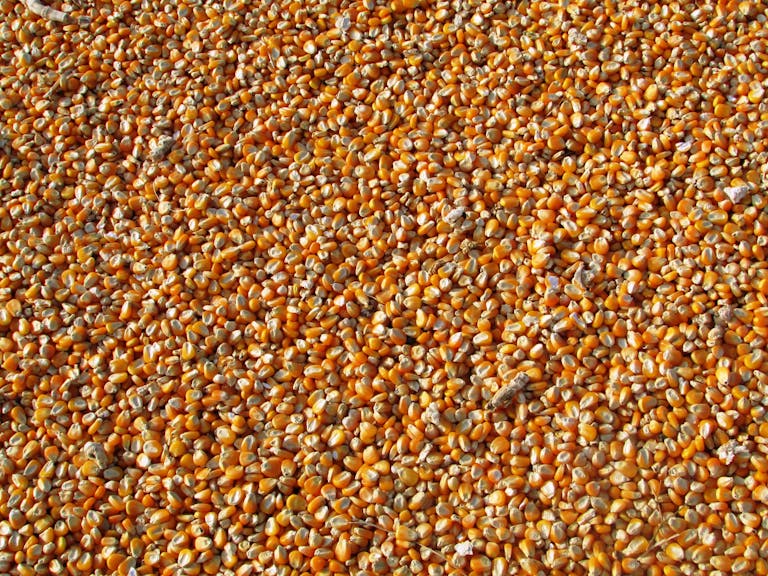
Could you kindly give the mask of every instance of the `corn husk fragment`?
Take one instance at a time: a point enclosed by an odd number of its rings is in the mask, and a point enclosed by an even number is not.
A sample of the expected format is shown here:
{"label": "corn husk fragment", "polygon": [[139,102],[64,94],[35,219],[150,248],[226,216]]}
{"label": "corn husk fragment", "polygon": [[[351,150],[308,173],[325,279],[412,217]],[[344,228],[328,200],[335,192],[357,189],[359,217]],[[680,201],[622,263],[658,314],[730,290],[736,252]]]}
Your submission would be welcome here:
{"label": "corn husk fragment", "polygon": [[517,395],[520,392],[527,386],[530,381],[530,377],[525,372],[519,372],[507,383],[502,386],[494,395],[491,399],[488,405],[489,409],[494,410],[507,407]]}

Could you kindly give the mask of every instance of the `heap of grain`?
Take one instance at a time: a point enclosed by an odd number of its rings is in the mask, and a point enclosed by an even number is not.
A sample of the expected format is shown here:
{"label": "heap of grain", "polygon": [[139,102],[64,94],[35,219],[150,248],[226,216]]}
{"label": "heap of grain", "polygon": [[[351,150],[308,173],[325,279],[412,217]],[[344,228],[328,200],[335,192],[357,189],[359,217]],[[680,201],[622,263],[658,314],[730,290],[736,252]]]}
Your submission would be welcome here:
{"label": "heap of grain", "polygon": [[768,317],[766,177],[768,132],[766,5],[762,2],[341,0],[272,2],[119,0],[51,6],[71,13],[59,21],[38,18],[18,0],[0,0],[0,572],[15,574],[428,574],[768,574],[768,482],[765,351]]}

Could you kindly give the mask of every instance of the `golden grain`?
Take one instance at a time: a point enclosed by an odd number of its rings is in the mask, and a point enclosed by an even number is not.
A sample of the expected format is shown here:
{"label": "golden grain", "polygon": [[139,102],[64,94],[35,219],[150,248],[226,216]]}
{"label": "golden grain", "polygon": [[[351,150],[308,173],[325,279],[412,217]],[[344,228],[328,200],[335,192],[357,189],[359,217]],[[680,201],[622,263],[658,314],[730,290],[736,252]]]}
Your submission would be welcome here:
{"label": "golden grain", "polygon": [[508,3],[407,0],[315,3],[287,0],[256,6],[241,2],[115,4],[112,11],[57,8],[30,1],[0,3],[0,194],[0,572],[246,574],[258,567],[277,574],[332,573],[768,573],[763,521],[768,503],[764,353],[768,328],[765,63],[763,3]]}

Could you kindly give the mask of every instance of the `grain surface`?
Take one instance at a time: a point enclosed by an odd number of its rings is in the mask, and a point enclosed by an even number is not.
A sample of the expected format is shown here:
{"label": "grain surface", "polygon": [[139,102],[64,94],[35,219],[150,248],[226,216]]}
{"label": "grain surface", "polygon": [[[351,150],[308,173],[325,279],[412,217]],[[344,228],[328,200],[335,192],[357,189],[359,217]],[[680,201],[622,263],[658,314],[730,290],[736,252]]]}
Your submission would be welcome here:
{"label": "grain surface", "polygon": [[142,575],[467,574],[768,574],[768,423],[766,415],[768,103],[767,7],[763,1],[539,1],[353,0],[44,2],[0,0],[0,574]]}

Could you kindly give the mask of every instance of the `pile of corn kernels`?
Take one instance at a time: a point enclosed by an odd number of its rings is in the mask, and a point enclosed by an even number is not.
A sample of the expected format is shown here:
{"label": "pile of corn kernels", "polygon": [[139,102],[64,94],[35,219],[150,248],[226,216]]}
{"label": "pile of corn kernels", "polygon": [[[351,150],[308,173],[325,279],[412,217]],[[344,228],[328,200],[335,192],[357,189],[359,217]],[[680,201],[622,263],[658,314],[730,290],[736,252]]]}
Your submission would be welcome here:
{"label": "pile of corn kernels", "polygon": [[580,575],[768,574],[768,357],[768,99],[768,8],[764,1],[475,0],[77,0],[70,3],[0,0],[0,573],[94,575]]}

